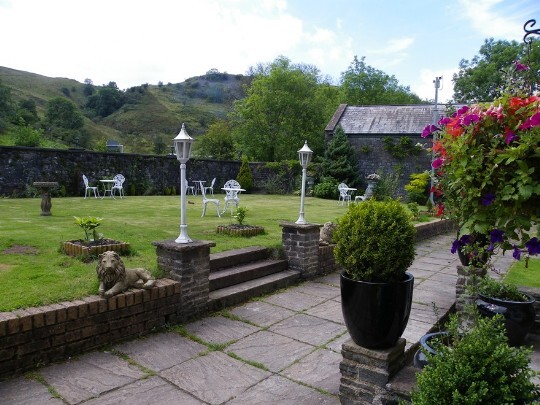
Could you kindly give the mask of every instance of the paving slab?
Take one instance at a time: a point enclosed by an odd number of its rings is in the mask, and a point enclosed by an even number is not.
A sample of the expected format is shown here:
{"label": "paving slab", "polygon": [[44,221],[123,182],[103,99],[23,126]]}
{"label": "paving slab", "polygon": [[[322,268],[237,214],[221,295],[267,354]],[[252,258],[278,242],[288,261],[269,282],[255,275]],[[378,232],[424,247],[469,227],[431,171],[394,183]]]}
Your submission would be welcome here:
{"label": "paving slab", "polygon": [[322,298],[331,299],[335,298],[341,294],[339,286],[334,286],[321,283],[307,282],[297,287],[294,287],[294,291],[316,296]]}
{"label": "paving slab", "polygon": [[307,294],[300,292],[295,288],[291,288],[283,292],[268,296],[263,299],[263,301],[269,303],[293,310],[294,311],[300,311],[308,309],[323,302],[327,300],[326,298],[318,297],[313,295]]}
{"label": "paving slab", "polygon": [[271,375],[271,373],[257,368],[235,359],[221,352],[216,351],[187,361],[182,364],[160,372],[160,376],[166,379],[183,390],[190,393],[197,398],[211,404],[220,404],[239,395],[254,385]]}
{"label": "paving slab", "polygon": [[152,335],[148,337],[135,340],[115,346],[115,349],[124,354],[139,364],[154,371],[160,371],[181,363],[195,357],[200,353],[207,350],[207,347],[184,337],[174,332],[167,332]]}
{"label": "paving slab", "polygon": [[340,287],[340,276],[339,272],[335,272],[321,277],[316,280],[315,281],[315,282],[322,283],[334,286]]}
{"label": "paving slab", "polygon": [[0,403],[14,405],[37,405],[41,404],[60,405],[64,405],[63,401],[52,396],[47,387],[40,383],[39,382],[21,377],[11,380],[0,382]]}
{"label": "paving slab", "polygon": [[191,405],[200,405],[204,403],[159,377],[155,376],[150,378],[134,382],[112,392],[105,393],[98,398],[93,399],[84,403],[86,405],[112,405],[125,404],[134,405],[139,404],[144,405],[148,404],[157,405],[168,405],[172,404]]}
{"label": "paving slab", "polygon": [[278,404],[311,405],[335,405],[340,404],[339,399],[335,396],[326,395],[313,389],[294,382],[286,378],[278,376],[272,376],[239,395],[227,404],[234,405],[274,405]]}
{"label": "paving slab", "polygon": [[337,353],[341,354],[342,350],[342,345],[347,341],[351,339],[351,338],[348,332],[346,332],[331,341],[326,344],[325,347]]}
{"label": "paving slab", "polygon": [[295,312],[291,310],[278,306],[262,301],[253,301],[234,308],[230,310],[232,314],[262,327],[267,327],[295,314]]}
{"label": "paving slab", "polygon": [[314,316],[332,321],[337,323],[344,324],[343,314],[342,312],[341,303],[334,300],[329,300],[318,305],[305,311],[305,313]]}
{"label": "paving slab", "polygon": [[221,316],[211,316],[185,325],[185,329],[190,333],[209,343],[222,344],[240,339],[250,334],[257,332],[260,328],[254,326],[246,323],[234,320]]}
{"label": "paving slab", "polygon": [[330,350],[322,349],[317,349],[289,367],[281,373],[283,375],[295,381],[299,381],[313,387],[324,390],[334,395],[338,395],[341,376],[339,365],[343,358],[341,354]]}
{"label": "paving slab", "polygon": [[137,367],[118,357],[106,352],[93,352],[82,356],[74,360],[45,367],[39,371],[44,379],[49,384],[70,404],[77,404],[111,390],[122,387],[146,376],[146,374]]}
{"label": "paving slab", "polygon": [[291,338],[267,331],[261,331],[242,339],[226,348],[227,353],[232,352],[245,360],[256,362],[261,364],[271,371],[277,372],[289,366],[294,362],[310,353],[314,349],[312,345],[295,340]]}
{"label": "paving slab", "polygon": [[294,316],[276,324],[269,328],[270,331],[307,343],[317,346],[323,345],[336,337],[346,331],[346,327],[340,324],[305,314],[298,314]]}

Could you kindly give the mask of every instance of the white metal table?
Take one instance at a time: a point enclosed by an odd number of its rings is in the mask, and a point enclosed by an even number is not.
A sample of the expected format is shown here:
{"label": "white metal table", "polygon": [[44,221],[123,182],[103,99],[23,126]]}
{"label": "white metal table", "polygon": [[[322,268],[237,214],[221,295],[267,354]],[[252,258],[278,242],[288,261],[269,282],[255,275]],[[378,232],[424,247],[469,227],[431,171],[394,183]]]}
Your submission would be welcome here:
{"label": "white metal table", "polygon": [[104,179],[99,181],[103,184],[103,190],[104,190],[103,194],[101,198],[105,198],[106,194],[108,193],[111,198],[115,198],[112,193],[112,187],[115,183],[115,180],[109,179]]}

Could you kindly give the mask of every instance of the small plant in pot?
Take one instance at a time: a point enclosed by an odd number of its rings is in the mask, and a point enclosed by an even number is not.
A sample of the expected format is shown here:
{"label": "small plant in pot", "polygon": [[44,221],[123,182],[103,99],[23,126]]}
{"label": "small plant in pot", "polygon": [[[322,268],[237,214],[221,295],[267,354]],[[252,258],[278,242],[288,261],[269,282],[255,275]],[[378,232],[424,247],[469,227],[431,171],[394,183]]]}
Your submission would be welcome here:
{"label": "small plant in pot", "polygon": [[535,319],[535,312],[534,305],[535,299],[531,296],[518,290],[516,286],[495,280],[488,276],[484,276],[472,288],[473,292],[477,294],[476,307],[481,315],[487,317],[493,317],[499,314],[503,315],[506,332],[510,345],[515,346],[523,344],[529,331],[534,323]]}
{"label": "small plant in pot", "polygon": [[383,201],[369,200],[358,204],[351,205],[347,213],[338,221],[338,225],[334,233],[334,239],[336,244],[334,252],[336,261],[345,269],[341,275],[341,296],[343,316],[351,338],[356,344],[371,349],[386,349],[395,345],[406,327],[410,313],[413,293],[414,277],[406,271],[412,263],[415,255],[414,243],[415,229],[411,221],[411,216],[403,205],[397,201]]}

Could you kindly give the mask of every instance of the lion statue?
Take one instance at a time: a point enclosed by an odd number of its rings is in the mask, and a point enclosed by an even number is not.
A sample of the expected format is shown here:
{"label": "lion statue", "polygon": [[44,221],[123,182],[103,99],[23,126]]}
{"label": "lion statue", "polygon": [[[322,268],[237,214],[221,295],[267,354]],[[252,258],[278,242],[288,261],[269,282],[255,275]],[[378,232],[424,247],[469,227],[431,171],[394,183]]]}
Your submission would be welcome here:
{"label": "lion statue", "polygon": [[96,270],[99,282],[99,295],[108,298],[123,292],[130,288],[138,288],[151,289],[155,283],[155,278],[146,270],[141,268],[133,269],[126,269],[121,257],[115,251],[107,251],[99,255]]}

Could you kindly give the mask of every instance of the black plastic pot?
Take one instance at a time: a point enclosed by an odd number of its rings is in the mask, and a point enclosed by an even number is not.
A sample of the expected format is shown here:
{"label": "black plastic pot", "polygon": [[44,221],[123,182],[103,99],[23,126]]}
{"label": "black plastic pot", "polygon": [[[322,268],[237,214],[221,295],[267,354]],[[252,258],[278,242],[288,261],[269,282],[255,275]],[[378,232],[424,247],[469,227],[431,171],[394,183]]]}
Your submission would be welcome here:
{"label": "black plastic pot", "polygon": [[405,329],[410,313],[413,293],[414,279],[413,274],[406,272],[404,281],[392,283],[383,283],[355,281],[347,277],[346,273],[341,273],[341,302],[344,319],[349,333],[352,339],[357,345],[372,349],[386,349],[395,345]]}
{"label": "black plastic pot", "polygon": [[535,320],[534,298],[527,294],[523,294],[529,299],[525,302],[511,301],[485,296],[480,294],[475,303],[481,315],[491,317],[499,314],[504,315],[506,331],[510,345],[515,346],[523,344],[524,341]]}
{"label": "black plastic pot", "polygon": [[419,343],[420,347],[415,354],[413,361],[414,366],[421,369],[428,363],[428,359],[425,353],[426,352],[432,355],[436,355],[437,351],[433,345],[433,342],[436,340],[444,342],[444,339],[449,336],[449,332],[436,332],[432,333],[428,333],[421,338]]}

